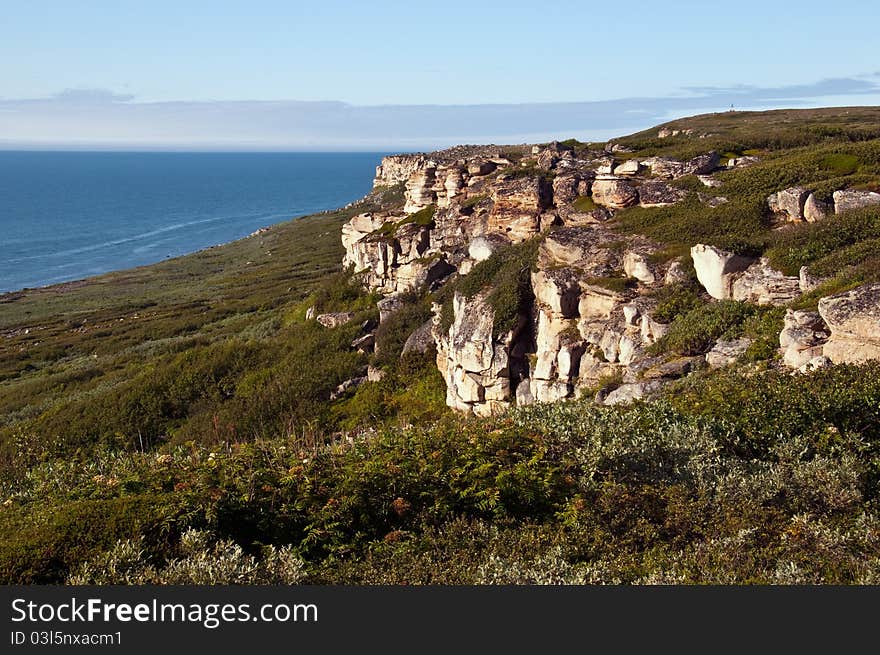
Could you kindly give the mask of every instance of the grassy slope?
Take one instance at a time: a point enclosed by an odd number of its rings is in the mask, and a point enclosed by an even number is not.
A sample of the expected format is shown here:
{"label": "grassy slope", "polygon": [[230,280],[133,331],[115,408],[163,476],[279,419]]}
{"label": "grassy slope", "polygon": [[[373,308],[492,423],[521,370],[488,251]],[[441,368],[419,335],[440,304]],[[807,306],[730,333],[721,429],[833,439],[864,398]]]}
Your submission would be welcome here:
{"label": "grassy slope", "polygon": [[[59,581],[86,560],[102,561],[83,579],[108,582],[150,578],[141,569],[179,556],[182,531],[192,526],[217,539],[232,539],[258,555],[262,544],[292,545],[311,581],[470,582],[680,580],[693,581],[868,581],[880,579],[880,516],[877,511],[877,370],[849,369],[796,379],[770,373],[751,379],[728,373],[694,377],[678,389],[668,409],[596,410],[576,402],[478,423],[444,416],[442,383],[428,361],[391,364],[387,378],[338,403],[325,401],[336,384],[362,369],[367,359],[347,348],[358,326],[329,331],[301,321],[306,306],[358,310],[358,321],[375,316],[374,301],[351,288],[340,273],[339,225],[354,212],[401,203],[398,188],[354,208],[274,226],[268,233],[157,265],[0,297],[0,533],[0,581]],[[726,185],[711,191],[684,179],[687,188],[729,196],[729,204],[710,211],[694,200],[669,209],[629,210],[618,218],[619,229],[646,233],[667,244],[670,257],[698,240],[764,252],[789,269],[806,264],[837,275],[828,288],[841,288],[875,276],[877,251],[864,248],[865,240],[880,237],[877,211],[784,231],[772,231],[763,203],[766,194],[794,183],[809,183],[824,193],[838,186],[872,186],[880,177],[880,109],[853,108],[707,115],[669,123],[715,136],[656,139],[656,129],[620,140],[646,155],[691,156],[711,148],[737,155],[760,151],[761,164],[721,176]],[[773,333],[778,315],[710,316],[722,333],[732,319],[740,330]],[[420,305],[386,328],[382,338],[392,352],[425,316]],[[128,538],[142,550],[131,578],[116,577],[113,544]],[[702,344],[705,316],[681,325],[670,348],[684,353]],[[378,436],[352,445],[335,435],[339,429],[374,424]],[[669,306],[691,306],[686,289]],[[397,424],[411,421],[422,427],[402,431]]]}

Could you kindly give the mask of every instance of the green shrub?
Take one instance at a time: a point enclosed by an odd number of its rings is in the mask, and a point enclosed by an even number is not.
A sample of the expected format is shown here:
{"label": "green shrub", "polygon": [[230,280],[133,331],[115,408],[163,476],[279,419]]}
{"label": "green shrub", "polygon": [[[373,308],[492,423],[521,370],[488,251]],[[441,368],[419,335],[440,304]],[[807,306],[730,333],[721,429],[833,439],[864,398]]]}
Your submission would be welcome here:
{"label": "green shrub", "polygon": [[652,293],[652,297],[658,302],[652,314],[652,318],[662,323],[669,323],[699,307],[704,303],[697,285],[693,283],[684,283],[680,282],[664,286]]}
{"label": "green shrub", "polygon": [[758,309],[754,305],[728,300],[697,306],[671,323],[667,334],[650,347],[650,352],[658,354],[670,352],[682,355],[694,355],[703,353],[710,349],[719,338],[730,339],[741,336],[744,322],[757,313]]}
{"label": "green shrub", "polygon": [[535,238],[521,243],[504,247],[497,250],[487,259],[476,264],[468,274],[445,286],[437,297],[443,305],[441,327],[447,330],[453,321],[452,300],[456,290],[469,299],[482,292],[487,292],[486,301],[495,313],[495,326],[498,333],[513,328],[519,315],[530,308],[533,300],[533,293],[531,287],[531,273],[536,264],[539,240]]}
{"label": "green shrub", "polygon": [[102,500],[82,500],[47,506],[40,504],[16,508],[4,508],[0,513],[0,531],[3,535],[0,545],[0,580],[5,584],[41,584],[62,582],[73,566],[94,556],[121,539],[141,539],[145,535],[160,541],[165,537],[166,522],[175,515],[168,497],[146,495]]}

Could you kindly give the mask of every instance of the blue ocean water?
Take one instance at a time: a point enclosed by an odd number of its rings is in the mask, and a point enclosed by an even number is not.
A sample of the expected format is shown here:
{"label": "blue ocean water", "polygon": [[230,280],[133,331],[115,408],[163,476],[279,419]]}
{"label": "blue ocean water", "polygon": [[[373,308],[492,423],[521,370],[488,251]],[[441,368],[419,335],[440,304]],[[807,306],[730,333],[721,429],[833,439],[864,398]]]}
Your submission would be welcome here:
{"label": "blue ocean water", "polygon": [[256,229],[297,216],[340,207],[368,193],[381,153],[234,153],[0,152],[0,292],[51,284],[159,261],[246,236]]}

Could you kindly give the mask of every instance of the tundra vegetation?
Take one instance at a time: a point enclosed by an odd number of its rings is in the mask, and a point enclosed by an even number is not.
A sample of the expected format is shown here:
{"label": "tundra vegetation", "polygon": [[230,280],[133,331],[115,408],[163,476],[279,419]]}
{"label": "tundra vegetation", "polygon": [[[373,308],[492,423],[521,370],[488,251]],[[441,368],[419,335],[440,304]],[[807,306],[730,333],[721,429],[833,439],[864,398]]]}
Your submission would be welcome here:
{"label": "tundra vegetation", "polygon": [[[661,361],[703,354],[717,341],[748,337],[752,342],[735,366],[693,372],[669,384],[653,400],[613,407],[597,404],[592,396],[515,408],[491,417],[460,416],[449,410],[434,351],[401,353],[411,333],[431,318],[434,302],[448,328],[454,295],[486,294],[499,325],[508,329],[530,297],[538,239],[499,249],[464,275],[409,301],[378,327],[372,352],[351,347],[365,324],[378,324],[377,298],[342,267],[341,225],[363,212],[399,211],[404,203],[403,183],[379,188],[352,207],[283,223],[243,240],[147,267],[0,296],[0,581],[5,583],[150,584],[214,583],[255,584],[880,583],[880,363],[840,364],[796,375],[776,365],[786,307],[709,300],[696,281],[687,251],[697,241],[749,256],[764,255],[777,270],[796,276],[802,267],[825,281],[787,308],[813,309],[821,297],[880,280],[880,207],[869,207],[777,229],[766,196],[792,186],[807,186],[824,203],[840,188],[880,191],[880,109],[850,108],[783,112],[736,112],[681,119],[662,127],[679,134],[659,138],[657,128],[614,141],[637,157],[693,157],[713,149],[729,158],[758,157],[756,163],[716,174],[722,186],[709,189],[691,175],[674,183],[690,195],[670,206],[621,208],[608,224],[623,237],[642,234],[661,245],[653,261],[683,260],[683,278],[652,292],[656,318],[670,327],[650,348]],[[350,321],[328,330],[309,315],[350,311]],[[339,385],[362,375],[368,366],[383,376],[338,396]],[[628,277],[597,277],[595,285],[621,294],[633,285]],[[433,224],[435,206],[383,231]],[[697,192],[728,199],[708,212]],[[584,154],[602,146],[569,140],[562,144]],[[579,213],[597,209],[590,197],[572,201]],[[607,378],[593,390],[603,393],[621,383]],[[504,153],[514,163],[526,155],[515,147]],[[482,194],[467,209],[490,201]],[[527,165],[515,177],[534,175]]]}

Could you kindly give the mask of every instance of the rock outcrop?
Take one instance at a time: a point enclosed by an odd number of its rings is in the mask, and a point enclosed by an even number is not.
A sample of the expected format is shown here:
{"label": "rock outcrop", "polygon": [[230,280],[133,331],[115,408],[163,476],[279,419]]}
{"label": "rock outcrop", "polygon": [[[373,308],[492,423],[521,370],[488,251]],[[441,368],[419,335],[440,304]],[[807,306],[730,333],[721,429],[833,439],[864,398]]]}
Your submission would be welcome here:
{"label": "rock outcrop", "polygon": [[733,283],[737,275],[748,268],[752,262],[752,260],[712,246],[703,244],[696,244],[690,251],[698,280],[712,297],[719,300],[732,298]]}
{"label": "rock outcrop", "polygon": [[[376,173],[376,186],[403,185],[405,202],[401,212],[358,214],[343,226],[344,264],[354,269],[366,288],[386,296],[379,302],[380,322],[405,305],[408,294],[436,288],[450,278],[466,276],[500,250],[539,236],[536,261],[528,272],[528,293],[516,316],[500,325],[493,308],[492,281],[481,292],[466,297],[458,290],[447,307],[434,306],[434,318],[414,331],[405,344],[404,353],[425,353],[436,347],[436,361],[447,387],[447,404],[456,410],[482,416],[497,414],[511,405],[552,402],[589,393],[605,404],[620,404],[650,397],[671,380],[700,368],[734,365],[751,346],[750,338],[717,341],[707,353],[684,357],[659,356],[649,349],[669,331],[669,326],[653,318],[660,286],[688,282],[691,276],[681,261],[666,262],[654,255],[661,246],[643,237],[615,231],[608,222],[618,211],[637,205],[647,208],[672,205],[696,194],[711,220],[711,210],[727,200],[710,192],[695,193],[670,181],[693,174],[709,189],[723,183],[709,175],[721,165],[714,151],[684,162],[664,157],[616,159],[623,149],[585,152],[555,142],[525,150],[508,159],[490,147],[469,146],[423,155],[386,157]],[[821,300],[818,313],[788,310],[779,340],[782,364],[798,371],[814,370],[829,363],[880,358],[880,285],[868,286]],[[767,260],[751,258],[699,243],[690,250],[697,279],[711,298],[782,307],[821,283],[803,268],[798,276],[788,276],[772,268]],[[787,222],[820,221],[830,214],[880,202],[880,194],[858,191],[837,191],[832,208],[805,187],[789,187],[769,196],[767,205]],[[367,353],[374,345],[374,333],[365,333],[351,347]],[[352,317],[324,314],[317,319],[331,328]],[[729,160],[727,168],[754,164],[755,158],[746,157]],[[599,392],[611,379],[620,382],[611,392]],[[367,381],[380,376],[368,371]]]}
{"label": "rock outcrop", "polygon": [[833,193],[834,210],[836,214],[851,210],[857,209],[880,204],[880,193],[856,190],[840,190]]}
{"label": "rock outcrop", "polygon": [[447,385],[447,404],[460,411],[485,416],[501,412],[511,404],[511,380],[522,377],[524,353],[516,340],[526,320],[515,329],[501,332],[495,328],[495,312],[482,294],[469,299],[457,292],[454,297],[452,323],[445,331],[442,326],[442,317],[438,312],[433,322],[433,335],[437,348],[437,365]]}
{"label": "rock outcrop", "polygon": [[827,340],[829,335],[826,325],[818,312],[788,310],[785,316],[783,329],[780,334],[779,341],[782,353],[783,363],[788,367],[798,369],[817,357],[823,356],[823,346]]}
{"label": "rock outcrop", "polygon": [[821,299],[818,306],[819,313],[830,330],[830,336],[823,348],[823,354],[834,363],[862,363],[869,360],[880,359],[880,282],[859,287],[853,290]]}
{"label": "rock outcrop", "polygon": [[800,221],[804,219],[804,210],[807,199],[811,195],[809,190],[801,187],[792,187],[770,195],[767,200],[770,209],[775,213],[783,216],[789,221]]}
{"label": "rock outcrop", "polygon": [[767,259],[763,258],[751,265],[743,271],[741,275],[735,276],[731,287],[731,298],[738,301],[749,302],[760,305],[770,305],[781,306],[786,304],[801,294],[799,277],[786,276],[772,268]]}

